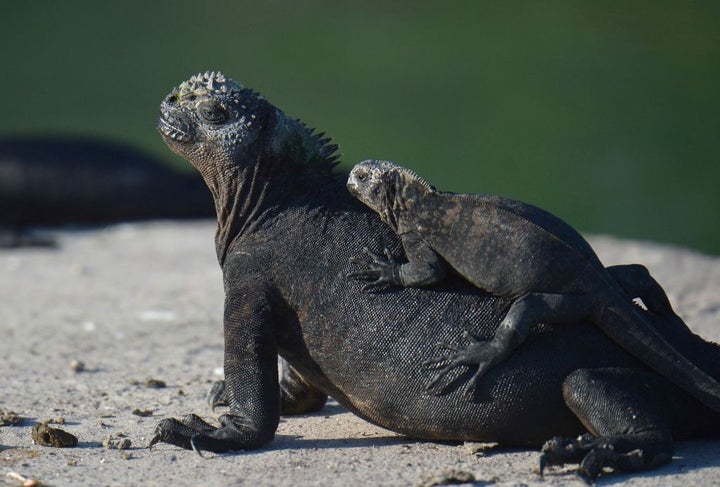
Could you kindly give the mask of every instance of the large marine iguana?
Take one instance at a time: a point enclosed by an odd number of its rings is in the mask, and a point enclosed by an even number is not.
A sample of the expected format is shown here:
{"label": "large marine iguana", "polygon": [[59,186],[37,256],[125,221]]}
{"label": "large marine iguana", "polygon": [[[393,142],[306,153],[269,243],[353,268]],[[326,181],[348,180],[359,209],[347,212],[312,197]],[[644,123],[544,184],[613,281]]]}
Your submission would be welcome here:
{"label": "large marine iguana", "polygon": [[38,226],[93,225],[132,220],[206,218],[214,216],[214,208],[205,184],[197,174],[173,169],[167,164],[133,147],[113,141],[78,136],[27,135],[0,137],[0,247],[32,245],[50,241],[40,239],[26,230]]}
{"label": "large marine iguana", "polygon": [[[331,396],[349,410],[371,422],[410,437],[437,440],[474,440],[526,446],[545,445],[540,465],[581,462],[579,473],[589,479],[598,475],[604,466],[630,471],[652,468],[671,460],[673,439],[720,437],[720,416],[635,359],[590,324],[534,327],[523,347],[485,374],[470,399],[458,387],[468,374],[453,370],[444,395],[426,393],[427,373],[420,364],[434,353],[436,342],[451,342],[465,330],[478,338],[491,337],[512,302],[489,295],[454,275],[430,289],[400,288],[381,294],[364,293],[360,282],[345,277],[352,270],[347,259],[363,250],[400,252],[400,240],[379,217],[345,191],[346,173],[333,171],[335,147],[252,91],[216,72],[196,75],[172,91],[160,105],[159,131],[168,146],[198,168],[214,196],[218,219],[215,241],[225,289],[225,392],[211,395],[211,404],[226,400],[230,408],[215,427],[194,415],[160,420],[150,443],[167,442],[187,449],[222,451],[258,448],[272,441],[279,419],[278,353],[289,363],[296,377],[303,377],[293,395]],[[691,333],[683,324],[647,313],[666,340],[714,377],[720,376],[720,348]],[[630,282],[632,295],[644,298],[643,282]]]}
{"label": "large marine iguana", "polygon": [[645,363],[720,413],[720,384],[698,368],[655,331],[651,323],[621,285],[641,273],[655,291],[649,294],[648,304],[655,313],[670,317],[676,316],[660,287],[644,269],[634,265],[605,268],[587,241],[568,224],[548,212],[529,204],[492,195],[447,193],[437,190],[414,172],[390,161],[368,160],[354,166],[347,181],[348,191],[376,212],[401,239],[408,262],[398,264],[389,252],[386,258],[370,253],[369,268],[351,273],[350,277],[371,281],[370,286],[427,286],[445,279],[448,266],[473,284],[490,293],[514,301],[490,341],[478,341],[465,334],[471,343],[449,355],[430,360],[425,364],[442,369],[428,386],[433,389],[452,368],[464,365],[475,366],[476,370],[466,389],[470,390],[487,370],[504,359],[527,338],[532,326],[539,323],[564,323],[585,320],[595,323],[610,337]]}

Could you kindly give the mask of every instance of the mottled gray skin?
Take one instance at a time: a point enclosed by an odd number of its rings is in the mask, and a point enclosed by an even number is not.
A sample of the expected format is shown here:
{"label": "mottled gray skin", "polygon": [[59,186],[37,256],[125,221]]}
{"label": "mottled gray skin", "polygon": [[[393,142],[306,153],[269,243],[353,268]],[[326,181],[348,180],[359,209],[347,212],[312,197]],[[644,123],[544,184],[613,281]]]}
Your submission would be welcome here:
{"label": "mottled gray skin", "polygon": [[[505,445],[539,446],[555,435],[574,438],[588,431],[596,435],[582,440],[556,438],[546,444],[540,465],[581,461],[579,472],[589,480],[607,466],[622,470],[643,470],[670,461],[673,438],[720,437],[720,416],[643,365],[590,325],[561,326],[545,325],[534,328],[523,347],[484,376],[470,399],[459,390],[467,371],[452,371],[443,395],[429,394],[424,388],[430,374],[420,364],[436,352],[436,342],[454,342],[465,331],[479,338],[491,337],[512,302],[491,296],[453,275],[433,288],[398,288],[382,294],[363,293],[362,284],[345,276],[352,270],[348,260],[363,250],[401,252],[400,239],[378,216],[346,192],[347,173],[333,171],[335,147],[255,93],[217,73],[205,73],[184,82],[161,103],[159,129],[167,145],[199,170],[214,197],[218,220],[215,244],[225,286],[224,355],[225,383],[211,390],[210,405],[228,404],[216,427],[193,415],[158,422],[151,444],[163,442],[198,450],[235,451],[262,447],[272,440],[282,411],[298,413],[319,407],[327,395],[368,421],[414,438],[498,442]],[[694,335],[680,323],[665,320],[648,311],[648,319],[685,354],[697,358],[702,369],[720,376],[720,349]],[[634,296],[646,295],[643,281],[629,282]],[[288,363],[288,373],[278,380],[278,354]]]}
{"label": "mottled gray skin", "polygon": [[[581,320],[591,321],[629,352],[716,411],[720,411],[720,384],[685,357],[661,336],[622,286],[626,272],[641,273],[636,266],[617,266],[609,270],[604,267],[586,240],[570,226],[555,216],[532,205],[491,195],[459,194],[438,191],[412,171],[389,161],[368,160],[358,164],[351,171],[347,184],[348,190],[377,213],[401,238],[408,262],[399,264],[389,254],[387,260],[371,253],[368,270],[351,273],[351,277],[372,281],[371,285],[426,286],[437,283],[446,276],[446,265],[482,290],[514,301],[491,340],[482,342],[466,335],[471,343],[453,354],[426,362],[428,366],[442,369],[429,385],[434,388],[449,371],[461,365],[477,366],[476,373],[467,385],[471,389],[486,371],[503,360],[526,339],[532,326],[541,323],[565,323]],[[655,312],[671,317],[676,316],[659,285],[647,274],[646,278],[655,289],[647,303]]]}

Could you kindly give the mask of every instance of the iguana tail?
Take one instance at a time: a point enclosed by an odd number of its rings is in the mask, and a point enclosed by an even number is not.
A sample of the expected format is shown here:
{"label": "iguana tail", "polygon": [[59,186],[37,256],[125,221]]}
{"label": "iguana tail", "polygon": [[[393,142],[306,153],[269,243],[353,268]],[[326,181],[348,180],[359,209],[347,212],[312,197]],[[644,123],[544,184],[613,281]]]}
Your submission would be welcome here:
{"label": "iguana tail", "polygon": [[[606,307],[601,316],[599,326],[605,333],[642,362],[672,382],[711,409],[720,413],[720,383],[685,356],[658,331],[653,329],[649,319],[641,309],[627,301],[627,304]],[[643,322],[643,327],[637,324]]]}

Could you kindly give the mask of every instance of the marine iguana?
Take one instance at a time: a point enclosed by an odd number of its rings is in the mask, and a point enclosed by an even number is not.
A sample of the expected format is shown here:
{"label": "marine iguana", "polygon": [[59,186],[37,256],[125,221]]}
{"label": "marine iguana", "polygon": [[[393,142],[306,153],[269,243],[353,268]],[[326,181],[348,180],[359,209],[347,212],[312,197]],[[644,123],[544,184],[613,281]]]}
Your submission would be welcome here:
{"label": "marine iguana", "polygon": [[0,230],[0,247],[40,244],[26,229],[39,226],[55,226],[73,224],[103,224],[131,220],[193,218],[209,218],[214,216],[214,207],[206,186],[196,172],[190,173],[172,169],[169,165],[135,148],[119,143],[95,138],[79,137],[29,135],[10,137],[0,137]]}
{"label": "marine iguana", "polygon": [[[427,361],[426,365],[442,369],[428,386],[434,388],[449,371],[458,366],[477,366],[476,371],[465,389],[470,390],[487,370],[504,359],[527,338],[532,326],[539,323],[564,323],[586,320],[594,323],[621,346],[645,363],[720,413],[720,384],[681,354],[657,332],[620,283],[626,280],[623,275],[630,267],[605,268],[587,241],[568,224],[548,212],[529,204],[492,195],[460,194],[438,191],[414,172],[390,161],[368,160],[354,166],[347,181],[348,191],[380,215],[401,239],[408,263],[397,263],[388,251],[386,259],[371,252],[368,269],[350,273],[350,277],[371,281],[369,288],[386,285],[397,286],[427,286],[442,281],[449,267],[476,286],[492,294],[512,300],[512,305],[490,341],[478,341],[465,333],[471,344],[454,350],[452,354]],[[666,298],[648,302],[654,312],[668,316],[676,316]],[[665,296],[659,284],[652,280],[655,290],[652,296]]]}
{"label": "marine iguana", "polygon": [[[427,373],[420,364],[435,351],[435,342],[450,342],[466,331],[480,338],[492,335],[512,301],[487,294],[455,275],[430,288],[398,288],[382,294],[364,293],[360,282],[347,278],[350,258],[363,250],[400,252],[400,240],[378,216],[345,191],[346,174],[335,170],[335,146],[252,91],[216,72],[196,75],[173,90],[160,105],[159,131],[168,146],[200,171],[214,197],[218,220],[215,243],[225,289],[224,336],[225,386],[210,396],[211,406],[225,399],[230,408],[215,427],[195,415],[163,419],[157,424],[150,446],[165,442],[189,449],[221,452],[260,448],[272,440],[279,420],[280,389],[277,368],[278,353],[304,381],[298,383],[293,395],[332,396],[348,410],[380,426],[417,439],[497,442],[505,445],[544,446],[540,466],[580,461],[579,473],[591,480],[605,467],[631,471],[656,467],[671,460],[673,439],[720,437],[720,416],[642,364],[590,324],[581,322],[573,326],[539,325],[532,330],[524,346],[486,374],[469,400],[458,387],[467,376],[459,369],[449,373],[450,384],[440,396],[425,392]],[[720,376],[720,348],[691,333],[682,323],[647,312],[650,319],[668,341],[714,377]],[[631,294],[646,299],[646,282],[628,281]]]}

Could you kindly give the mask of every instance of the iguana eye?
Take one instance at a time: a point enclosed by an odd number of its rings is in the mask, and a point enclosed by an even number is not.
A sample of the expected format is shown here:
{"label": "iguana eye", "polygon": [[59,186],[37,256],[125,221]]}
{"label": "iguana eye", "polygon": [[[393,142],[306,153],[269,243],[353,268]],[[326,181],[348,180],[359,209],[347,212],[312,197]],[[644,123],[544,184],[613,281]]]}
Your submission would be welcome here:
{"label": "iguana eye", "polygon": [[213,101],[206,101],[199,104],[197,108],[197,111],[201,118],[210,123],[215,124],[221,124],[228,120],[228,114],[223,106]]}

